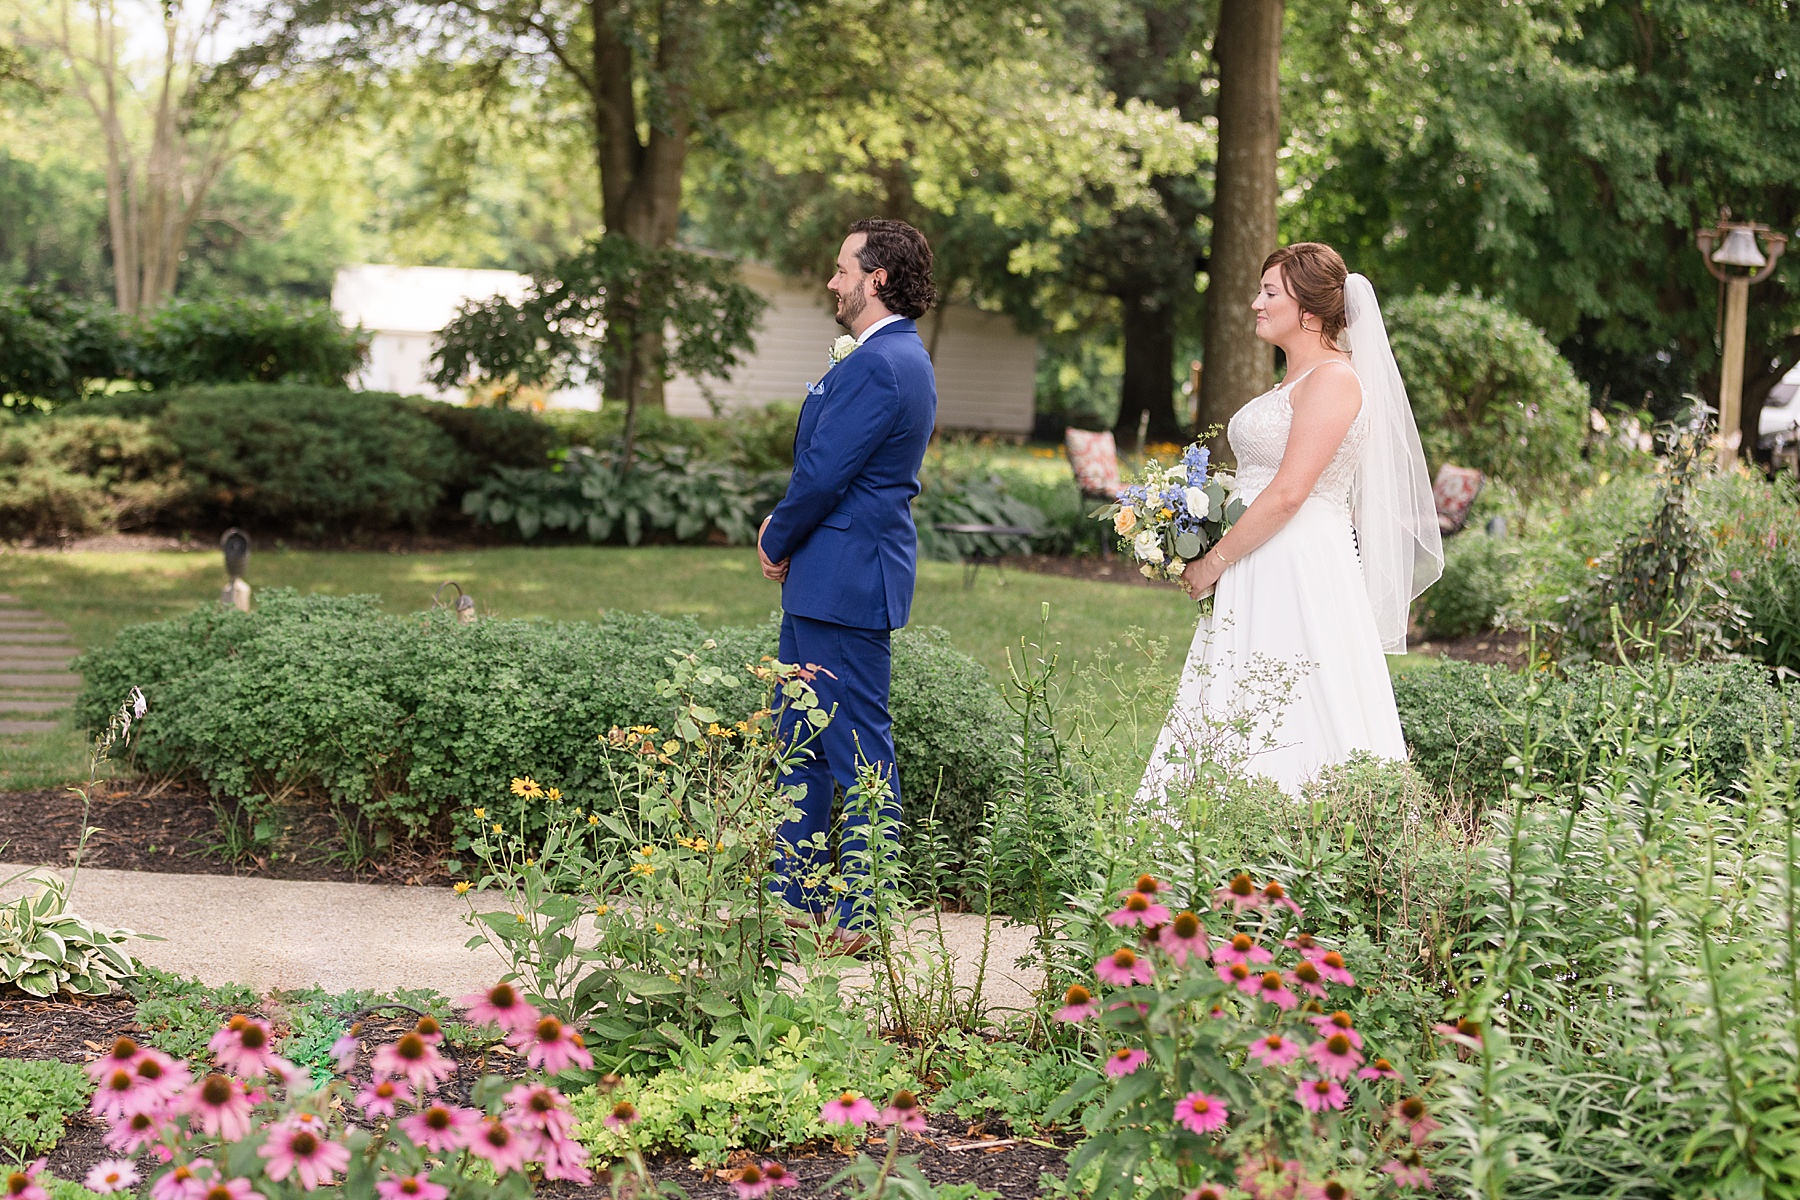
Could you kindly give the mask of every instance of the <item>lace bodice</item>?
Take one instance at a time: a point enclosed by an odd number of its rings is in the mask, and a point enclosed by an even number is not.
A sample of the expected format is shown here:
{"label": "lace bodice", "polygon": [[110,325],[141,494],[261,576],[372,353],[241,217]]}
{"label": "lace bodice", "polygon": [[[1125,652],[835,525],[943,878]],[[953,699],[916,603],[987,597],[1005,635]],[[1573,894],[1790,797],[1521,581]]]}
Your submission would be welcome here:
{"label": "lace bodice", "polygon": [[[1290,378],[1246,404],[1230,419],[1226,435],[1237,462],[1237,492],[1247,505],[1274,479],[1285,452],[1294,414],[1288,393],[1309,372]],[[1348,510],[1351,489],[1368,429],[1366,405],[1352,422],[1338,450],[1317,480],[1310,495]]]}

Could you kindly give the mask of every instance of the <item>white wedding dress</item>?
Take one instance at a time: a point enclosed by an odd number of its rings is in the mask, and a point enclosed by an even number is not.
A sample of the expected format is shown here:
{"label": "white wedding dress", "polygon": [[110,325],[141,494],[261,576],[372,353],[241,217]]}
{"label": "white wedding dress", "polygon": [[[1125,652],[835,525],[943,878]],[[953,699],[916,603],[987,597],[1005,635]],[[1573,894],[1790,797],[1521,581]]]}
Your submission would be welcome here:
{"label": "white wedding dress", "polygon": [[[1323,769],[1360,751],[1399,760],[1407,755],[1377,623],[1364,577],[1352,521],[1352,490],[1371,429],[1366,400],[1334,456],[1293,518],[1263,544],[1226,568],[1217,583],[1212,615],[1201,619],[1186,663],[1173,709],[1159,737],[1138,794],[1139,800],[1161,808],[1172,789],[1178,797],[1205,768],[1266,776],[1293,796]],[[1237,494],[1247,505],[1274,479],[1284,454],[1293,418],[1289,392],[1309,371],[1248,402],[1231,420],[1226,433],[1237,462]]]}

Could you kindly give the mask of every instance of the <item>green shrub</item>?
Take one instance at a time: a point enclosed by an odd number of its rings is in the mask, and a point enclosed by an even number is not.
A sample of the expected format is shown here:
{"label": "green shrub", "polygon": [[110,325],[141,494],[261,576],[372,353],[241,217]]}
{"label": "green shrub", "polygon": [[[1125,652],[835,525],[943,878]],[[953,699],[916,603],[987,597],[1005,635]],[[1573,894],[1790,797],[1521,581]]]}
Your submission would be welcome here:
{"label": "green shrub", "polygon": [[360,330],[347,330],[326,303],[240,298],[171,301],[147,316],[134,331],[135,377],[159,389],[217,384],[276,383],[340,388],[367,356],[368,342]]}
{"label": "green shrub", "polygon": [[1404,379],[1431,469],[1449,461],[1478,469],[1532,492],[1566,482],[1581,465],[1590,399],[1569,365],[1539,329],[1499,304],[1473,296],[1451,293],[1439,296],[1409,296],[1387,305],[1386,316],[1394,353]]}
{"label": "green shrub", "polygon": [[1456,638],[1476,634],[1493,627],[1511,599],[1511,580],[1517,556],[1516,549],[1503,540],[1473,531],[1446,543],[1443,576],[1419,597],[1418,623],[1429,638]]}
{"label": "green shrub", "polygon": [[[527,774],[579,801],[606,753],[596,738],[614,726],[672,723],[673,701],[656,695],[656,681],[669,676],[669,655],[698,649],[710,663],[735,666],[775,654],[776,627],[704,631],[694,620],[614,614],[595,624],[484,620],[464,627],[446,613],[387,616],[370,597],[334,598],[275,589],[260,593],[258,609],[249,615],[208,606],[167,621],[127,627],[109,649],[84,655],[79,717],[101,722],[121,687],[142,686],[151,703],[138,748],[140,764],[152,771],[195,770],[219,795],[255,800],[293,788],[358,807],[367,818],[415,833],[455,811],[505,795],[510,778]],[[1006,720],[1003,707],[979,665],[951,647],[942,632],[902,630],[894,638],[893,712],[902,783],[916,814],[935,793],[939,818],[951,829],[973,830],[997,781]],[[746,696],[723,692],[709,699],[736,718]]]}
{"label": "green shrub", "polygon": [[1715,510],[1711,526],[1719,548],[1725,588],[1731,599],[1748,614],[1748,626],[1756,640],[1744,649],[1774,667],[1800,672],[1800,489],[1789,475],[1768,481],[1743,471],[1718,476],[1707,499]]}
{"label": "green shrub", "polygon": [[1046,515],[1032,504],[1013,495],[1003,479],[994,473],[965,476],[943,475],[930,479],[913,502],[912,513],[917,528],[920,556],[951,562],[972,554],[993,555],[1028,553],[1032,548],[1032,538],[943,533],[934,527],[938,524],[983,524],[1017,526],[1039,534],[1047,527]]}
{"label": "green shrub", "polygon": [[750,473],[732,465],[695,459],[685,448],[644,449],[625,467],[620,457],[577,447],[554,467],[527,469],[497,468],[491,478],[463,497],[463,511],[482,523],[513,528],[527,541],[543,530],[566,532],[597,543],[618,540],[637,546],[646,534],[663,534],[681,542],[719,538],[733,545],[751,544],[759,522],[779,498],[785,482],[771,475]]}
{"label": "green shrub", "polygon": [[79,1067],[55,1061],[0,1058],[0,1152],[23,1161],[50,1152],[62,1138],[67,1120],[83,1108],[93,1087]]}
{"label": "green shrub", "polygon": [[470,482],[480,481],[493,467],[538,467],[543,465],[555,441],[555,428],[529,413],[493,407],[459,405],[414,398],[412,407],[452,439],[463,453],[463,461],[455,472],[457,479]]}
{"label": "green shrub", "polygon": [[[637,414],[636,445],[657,449],[683,447],[697,459],[730,464],[752,472],[791,470],[793,459],[793,446],[800,406],[797,401],[736,410],[719,419],[702,419],[674,416],[661,409],[644,409]],[[582,445],[597,451],[620,451],[623,445],[624,410],[622,405],[606,405],[596,411],[553,409],[542,413],[537,419],[554,431],[556,447],[568,450]]]}
{"label": "green shrub", "polygon": [[60,415],[33,419],[0,418],[0,538],[52,538],[147,525],[186,503],[188,490],[179,473],[177,447],[147,421],[101,416]]}
{"label": "green shrub", "polygon": [[385,393],[359,393],[320,387],[248,385],[185,390],[166,395],[160,426],[179,449],[184,472],[195,491],[202,518],[212,523],[320,535],[423,526],[455,480],[463,459],[455,441],[403,399]]}
{"label": "green shrub", "polygon": [[[1435,669],[1395,675],[1394,690],[1413,765],[1441,792],[1478,807],[1504,797],[1513,774],[1504,766],[1509,755],[1507,710],[1520,706],[1530,679],[1503,667],[1449,661]],[[1690,708],[1694,722],[1695,767],[1714,794],[1725,795],[1744,774],[1752,745],[1781,741],[1784,696],[1758,663],[1690,663],[1674,669],[1675,695]],[[1537,756],[1555,783],[1572,786],[1581,779],[1605,698],[1629,685],[1629,669],[1592,662],[1573,667],[1561,676],[1543,676],[1546,710],[1559,714],[1556,724],[1540,732],[1547,740]],[[1800,691],[1788,686],[1786,703],[1800,699]]]}

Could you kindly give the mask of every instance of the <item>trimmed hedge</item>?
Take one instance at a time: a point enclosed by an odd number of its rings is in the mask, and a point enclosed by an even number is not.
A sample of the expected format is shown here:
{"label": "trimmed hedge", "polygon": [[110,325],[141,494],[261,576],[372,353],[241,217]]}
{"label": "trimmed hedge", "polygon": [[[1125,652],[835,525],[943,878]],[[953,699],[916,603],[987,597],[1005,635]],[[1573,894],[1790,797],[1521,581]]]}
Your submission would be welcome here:
{"label": "trimmed hedge", "polygon": [[[1528,684],[1527,676],[1506,668],[1463,662],[1447,662],[1435,668],[1398,674],[1392,682],[1413,765],[1443,794],[1459,796],[1479,804],[1503,800],[1514,777],[1505,765],[1518,732],[1509,727],[1505,710],[1518,708]],[[1696,768],[1710,776],[1712,792],[1724,795],[1741,776],[1750,760],[1750,748],[1783,743],[1783,707],[1800,701],[1800,688],[1777,689],[1764,666],[1746,662],[1689,664],[1676,668],[1677,692],[1695,719]],[[1542,730],[1546,744],[1539,764],[1555,768],[1557,781],[1574,788],[1584,781],[1576,769],[1601,720],[1601,698],[1623,668],[1597,663],[1579,665],[1548,681],[1544,718],[1559,723],[1558,731]]]}
{"label": "trimmed hedge", "polygon": [[[329,597],[276,589],[261,593],[257,610],[249,615],[208,605],[182,617],[126,628],[111,648],[81,657],[85,685],[76,712],[90,726],[101,724],[132,686],[142,686],[151,706],[139,728],[138,763],[150,771],[194,771],[219,795],[248,800],[295,790],[355,807],[369,820],[415,834],[437,826],[465,807],[506,798],[510,778],[528,774],[578,801],[601,770],[600,733],[637,723],[672,724],[672,705],[654,693],[673,653],[695,651],[721,667],[753,662],[776,651],[776,626],[706,631],[690,618],[613,614],[598,623],[485,620],[462,626],[446,613],[384,614],[375,597]],[[979,664],[953,648],[941,630],[902,630],[895,635],[892,711],[902,782],[912,816],[924,813],[933,795],[954,847],[966,845],[1001,778],[1007,712]],[[741,688],[710,699],[736,719],[761,700]]]}

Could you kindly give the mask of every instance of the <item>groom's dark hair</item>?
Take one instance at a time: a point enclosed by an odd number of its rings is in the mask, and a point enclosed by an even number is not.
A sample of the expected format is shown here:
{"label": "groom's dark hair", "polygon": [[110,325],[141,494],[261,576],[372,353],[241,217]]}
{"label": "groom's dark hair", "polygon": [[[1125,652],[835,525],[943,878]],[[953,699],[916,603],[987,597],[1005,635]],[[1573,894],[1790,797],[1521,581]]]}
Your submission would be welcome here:
{"label": "groom's dark hair", "polygon": [[936,293],[932,279],[933,255],[927,240],[918,230],[905,222],[892,219],[871,218],[857,221],[850,226],[849,232],[866,234],[865,242],[856,255],[864,272],[886,269],[887,281],[876,288],[876,295],[891,312],[912,319],[922,317],[935,301]]}

